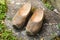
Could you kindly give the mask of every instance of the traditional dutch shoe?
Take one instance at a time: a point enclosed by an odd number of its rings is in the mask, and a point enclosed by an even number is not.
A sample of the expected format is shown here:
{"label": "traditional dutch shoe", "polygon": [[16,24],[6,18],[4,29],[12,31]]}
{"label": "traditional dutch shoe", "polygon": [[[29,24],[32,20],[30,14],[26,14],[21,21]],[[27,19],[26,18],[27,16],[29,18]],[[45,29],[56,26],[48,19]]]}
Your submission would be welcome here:
{"label": "traditional dutch shoe", "polygon": [[13,18],[12,21],[13,26],[15,26],[17,28],[22,28],[25,23],[28,16],[29,15],[31,14],[29,13],[31,9],[31,4],[29,3],[25,3],[17,12]]}
{"label": "traditional dutch shoe", "polygon": [[37,34],[40,30],[42,26],[44,15],[44,10],[42,9],[36,9],[33,14],[31,18],[30,19],[27,24],[26,29],[27,34],[32,35],[33,35]]}

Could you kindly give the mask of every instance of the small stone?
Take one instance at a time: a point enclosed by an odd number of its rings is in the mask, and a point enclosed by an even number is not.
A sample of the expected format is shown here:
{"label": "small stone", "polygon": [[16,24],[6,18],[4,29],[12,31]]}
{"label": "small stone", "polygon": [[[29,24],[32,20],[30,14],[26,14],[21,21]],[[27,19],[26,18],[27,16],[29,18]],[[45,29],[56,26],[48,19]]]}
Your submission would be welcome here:
{"label": "small stone", "polygon": [[[60,12],[60,0],[50,0],[51,4]],[[55,5],[54,6],[54,4],[55,4]],[[58,12],[57,11],[57,13],[58,13]]]}
{"label": "small stone", "polygon": [[18,5],[20,5],[20,3],[15,3]]}
{"label": "small stone", "polygon": [[52,10],[57,13],[59,13],[57,9]]}
{"label": "small stone", "polygon": [[42,40],[44,40],[44,38],[39,39]]}

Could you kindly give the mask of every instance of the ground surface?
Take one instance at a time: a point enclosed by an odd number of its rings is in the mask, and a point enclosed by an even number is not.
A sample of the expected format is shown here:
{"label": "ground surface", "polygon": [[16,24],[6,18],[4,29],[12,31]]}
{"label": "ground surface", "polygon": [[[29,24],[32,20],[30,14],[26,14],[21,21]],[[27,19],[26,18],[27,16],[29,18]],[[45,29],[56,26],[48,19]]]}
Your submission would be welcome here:
{"label": "ground surface", "polygon": [[[60,16],[56,13],[49,10],[45,10],[48,12],[45,13],[45,17],[41,31],[37,34],[37,36],[32,37],[34,36],[27,36],[25,29],[19,30],[15,30],[12,25],[11,20],[16,13],[18,9],[19,8],[26,2],[28,1],[25,0],[10,0],[7,5],[8,5],[8,9],[7,16],[5,20],[5,24],[6,24],[9,30],[10,28],[13,32],[16,37],[17,35],[17,38],[22,38],[22,40],[41,40],[39,39],[49,40],[58,35],[59,35],[59,31],[60,33],[58,25],[60,22]],[[40,8],[38,7],[46,8],[42,5],[44,4],[40,4],[42,3],[38,0],[36,1],[29,1],[31,2],[33,7],[35,7]]]}

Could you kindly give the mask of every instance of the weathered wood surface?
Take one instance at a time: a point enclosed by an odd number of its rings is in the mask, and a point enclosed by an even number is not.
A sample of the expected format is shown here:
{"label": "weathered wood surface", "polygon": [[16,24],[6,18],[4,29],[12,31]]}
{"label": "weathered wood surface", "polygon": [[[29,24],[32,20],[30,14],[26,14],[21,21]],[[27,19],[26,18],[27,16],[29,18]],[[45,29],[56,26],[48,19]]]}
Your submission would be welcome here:
{"label": "weathered wood surface", "polygon": [[39,32],[42,26],[44,15],[44,10],[42,9],[36,9],[33,13],[33,14],[27,24],[26,29],[27,34],[32,35],[33,35]]}
{"label": "weathered wood surface", "polygon": [[26,3],[20,8],[19,9],[15,15],[12,19],[12,23],[15,27],[20,28],[21,28],[26,25],[27,22],[25,21],[30,18],[27,17],[31,15],[30,11],[31,9],[31,4],[30,3]]}
{"label": "weathered wood surface", "polygon": [[19,8],[26,2],[27,2],[27,1],[27,0],[10,0],[11,1],[7,3],[9,4],[6,5],[8,5],[8,9],[7,16],[5,20],[5,23],[8,29],[11,29],[13,33],[13,35],[17,36],[17,38],[22,38],[22,40],[41,40],[39,39],[44,38],[44,40],[49,40],[54,37],[58,35],[60,31],[59,32],[58,23],[60,23],[60,15],[59,15],[56,13],[52,11],[48,10],[47,9],[40,0],[32,0],[34,1],[30,0],[31,1],[28,0],[29,1],[28,2],[31,2],[33,7],[40,8],[40,7],[45,9],[45,17],[41,31],[36,35],[38,36],[27,36],[25,29],[25,28],[21,30],[15,30],[12,26],[11,20]]}

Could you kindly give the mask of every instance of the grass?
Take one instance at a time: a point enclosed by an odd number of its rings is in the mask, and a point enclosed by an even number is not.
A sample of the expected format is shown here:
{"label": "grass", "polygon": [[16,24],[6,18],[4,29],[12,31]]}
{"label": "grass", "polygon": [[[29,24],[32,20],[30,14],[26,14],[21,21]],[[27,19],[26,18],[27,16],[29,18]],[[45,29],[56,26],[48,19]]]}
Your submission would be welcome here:
{"label": "grass", "polygon": [[18,39],[14,36],[13,35],[11,30],[8,30],[2,21],[0,21],[0,40],[16,40]]}
{"label": "grass", "polygon": [[48,0],[42,0],[42,1],[49,10],[53,10],[54,8]]}
{"label": "grass", "polygon": [[7,29],[4,23],[5,18],[6,16],[7,6],[5,1],[7,0],[0,0],[0,40],[17,40],[17,39],[14,35],[13,37],[12,31]]}
{"label": "grass", "polygon": [[6,16],[5,12],[7,11],[7,8],[5,0],[0,0],[0,20],[4,20],[5,16]]}
{"label": "grass", "polygon": [[48,9],[53,10],[55,8],[48,2],[46,2],[45,5]]}

